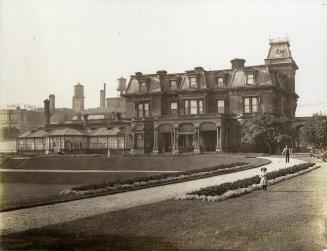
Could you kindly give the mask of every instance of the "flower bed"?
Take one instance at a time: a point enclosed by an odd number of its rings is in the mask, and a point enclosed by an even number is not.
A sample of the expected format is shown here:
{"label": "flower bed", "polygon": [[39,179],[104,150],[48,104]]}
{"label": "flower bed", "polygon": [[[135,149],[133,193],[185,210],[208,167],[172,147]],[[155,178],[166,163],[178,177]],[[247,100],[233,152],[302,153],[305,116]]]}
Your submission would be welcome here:
{"label": "flower bed", "polygon": [[194,179],[214,175],[218,175],[253,168],[259,166],[242,162],[237,162],[235,163],[221,165],[199,169],[173,173],[165,173],[165,174],[142,177],[133,178],[125,181],[117,181],[105,183],[97,184],[83,185],[79,186],[66,190],[62,191],[61,194],[73,194],[86,195],[119,191],[130,190],[150,186],[163,184],[185,180],[190,179]]}
{"label": "flower bed", "polygon": [[[253,177],[244,179],[233,182],[224,183],[219,185],[205,188],[192,192],[180,197],[176,198],[182,200],[187,199],[192,200],[215,201],[221,201],[230,198],[239,196],[261,188],[260,184],[260,179],[258,175]],[[268,184],[271,185],[300,175],[311,171],[319,167],[312,163],[305,163],[297,165],[291,167],[267,173]]]}

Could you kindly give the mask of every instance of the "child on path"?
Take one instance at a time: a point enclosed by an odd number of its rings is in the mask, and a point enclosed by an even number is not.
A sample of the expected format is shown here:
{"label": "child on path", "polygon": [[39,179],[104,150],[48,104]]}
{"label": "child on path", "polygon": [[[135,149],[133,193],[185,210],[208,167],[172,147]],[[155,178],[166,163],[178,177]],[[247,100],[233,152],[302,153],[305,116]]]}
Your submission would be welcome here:
{"label": "child on path", "polygon": [[261,168],[261,173],[259,177],[260,177],[260,184],[262,188],[263,191],[266,191],[267,189],[267,182],[268,184],[266,174],[267,168]]}

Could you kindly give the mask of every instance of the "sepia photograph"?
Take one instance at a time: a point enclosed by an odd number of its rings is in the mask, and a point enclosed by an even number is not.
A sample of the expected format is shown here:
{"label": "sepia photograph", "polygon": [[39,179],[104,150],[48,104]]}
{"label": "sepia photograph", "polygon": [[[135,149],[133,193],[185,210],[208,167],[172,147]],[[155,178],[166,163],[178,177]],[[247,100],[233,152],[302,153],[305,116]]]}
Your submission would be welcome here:
{"label": "sepia photograph", "polygon": [[33,250],[42,251],[205,251],[231,250],[327,251],[327,0],[180,0],[0,0],[0,251]]}

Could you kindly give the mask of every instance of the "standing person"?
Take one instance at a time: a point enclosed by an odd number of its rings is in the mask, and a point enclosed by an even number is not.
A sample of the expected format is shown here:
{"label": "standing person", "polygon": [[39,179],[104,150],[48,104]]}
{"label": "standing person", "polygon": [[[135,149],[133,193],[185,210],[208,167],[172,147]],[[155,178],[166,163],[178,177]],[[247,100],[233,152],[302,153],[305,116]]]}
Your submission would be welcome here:
{"label": "standing person", "polygon": [[287,145],[286,145],[282,153],[283,156],[285,153],[285,159],[286,163],[289,163],[290,151],[290,147],[289,149]]}
{"label": "standing person", "polygon": [[260,184],[262,188],[263,191],[266,191],[267,189],[267,178],[266,174],[267,168],[261,168],[261,174],[259,175],[260,179]]}

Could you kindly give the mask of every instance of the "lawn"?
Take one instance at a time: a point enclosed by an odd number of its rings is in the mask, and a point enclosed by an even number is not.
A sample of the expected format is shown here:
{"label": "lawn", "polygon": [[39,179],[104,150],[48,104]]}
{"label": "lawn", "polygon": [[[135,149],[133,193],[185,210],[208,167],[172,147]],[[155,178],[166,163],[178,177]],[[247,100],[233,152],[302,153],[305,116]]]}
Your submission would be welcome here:
{"label": "lawn", "polygon": [[[0,172],[0,183],[1,187],[0,196],[1,201],[0,206],[0,210],[11,208],[67,199],[60,195],[58,195],[60,191],[73,186],[84,184],[94,184],[115,181],[119,180],[123,181],[135,177],[142,177],[147,176],[158,175],[161,173],[135,173],[131,172],[125,173],[52,173],[30,172],[26,173],[14,172]],[[10,162],[11,168],[32,169],[41,169],[41,166],[46,169],[91,169],[124,170],[176,170],[180,171],[198,169],[211,166],[237,162],[243,162],[255,164],[261,164],[266,161],[264,159],[246,158],[239,156],[234,157],[217,155],[219,156],[198,156],[176,157],[144,157],[116,158],[110,159],[103,157],[48,157],[32,158],[24,160],[17,160],[19,164],[15,166]],[[8,165],[2,168],[9,168]]]}
{"label": "lawn", "polygon": [[326,246],[325,240],[327,232],[323,227],[326,221],[325,209],[327,208],[327,189],[325,185],[327,181],[327,166],[306,174],[270,187],[267,193],[259,191],[237,198],[215,203],[196,201],[180,201],[170,200],[162,202],[104,214],[51,226],[8,235],[2,237],[2,244],[4,249],[24,250],[28,249],[49,250],[118,250],[122,251],[155,250],[277,250],[323,250]]}
{"label": "lawn", "polygon": [[73,156],[44,156],[28,158],[24,160],[18,159],[12,159],[6,162],[1,168],[14,169],[43,169],[76,170],[156,170],[169,171],[167,170],[183,171],[195,169],[234,162],[251,162],[255,158],[245,158],[241,156],[226,155],[220,154],[222,155],[207,155],[171,157],[173,156],[159,157],[140,156],[132,157],[119,157],[107,158],[103,156],[79,156],[81,157]]}

